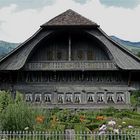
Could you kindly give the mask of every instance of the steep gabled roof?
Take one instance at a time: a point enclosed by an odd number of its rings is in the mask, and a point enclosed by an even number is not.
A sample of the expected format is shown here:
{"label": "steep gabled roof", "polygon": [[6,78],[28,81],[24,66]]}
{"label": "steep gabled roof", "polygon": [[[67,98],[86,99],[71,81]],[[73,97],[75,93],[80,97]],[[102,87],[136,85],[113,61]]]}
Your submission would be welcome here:
{"label": "steep gabled roof", "polygon": [[41,26],[42,27],[58,26],[80,26],[78,25],[85,26],[92,26],[97,27],[98,25],[94,22],[86,18],[81,15],[70,9],[68,10],[52,19],[46,23]]}
{"label": "steep gabled roof", "polygon": [[[76,25],[76,27],[82,25],[86,25],[86,24],[91,26],[91,24],[93,28],[90,30],[86,30],[85,28],[81,28],[83,29],[82,31],[86,32],[94,37],[99,41],[104,44],[107,49],[111,54],[113,57],[113,63],[119,68],[123,70],[139,70],[140,72],[140,59],[127,50],[119,44],[111,40],[111,38],[104,33],[97,25],[97,24],[87,19],[82,17],[82,16],[71,10],[68,10],[55,18],[46,23],[46,25],[44,23],[44,26],[56,26],[59,22],[63,23],[61,26],[70,25],[71,22],[71,25]],[[17,70],[22,69],[35,48],[40,42],[41,41],[52,33],[55,33],[56,30],[55,29],[51,30],[45,30],[42,28],[40,28],[35,34],[22,44],[6,56],[0,60],[0,70]],[[56,23],[55,20],[58,21],[56,25]],[[94,27],[97,26],[96,30]],[[65,20],[68,19],[68,21]],[[70,14],[65,14],[68,13]],[[81,17],[81,21],[80,19]]]}

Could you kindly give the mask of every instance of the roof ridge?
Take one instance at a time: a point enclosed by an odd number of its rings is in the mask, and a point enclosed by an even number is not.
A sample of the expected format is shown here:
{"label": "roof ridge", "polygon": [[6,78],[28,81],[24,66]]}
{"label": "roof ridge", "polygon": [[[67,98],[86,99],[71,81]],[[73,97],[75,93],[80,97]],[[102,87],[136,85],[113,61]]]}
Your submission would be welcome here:
{"label": "roof ridge", "polygon": [[99,26],[98,24],[87,18],[76,12],[71,9],[69,9],[64,12],[51,19],[47,22],[45,24],[41,25],[41,27],[52,26],[62,26],[60,25],[67,26],[65,25],[70,26],[80,26],[80,25],[84,26],[82,25],[87,26]]}

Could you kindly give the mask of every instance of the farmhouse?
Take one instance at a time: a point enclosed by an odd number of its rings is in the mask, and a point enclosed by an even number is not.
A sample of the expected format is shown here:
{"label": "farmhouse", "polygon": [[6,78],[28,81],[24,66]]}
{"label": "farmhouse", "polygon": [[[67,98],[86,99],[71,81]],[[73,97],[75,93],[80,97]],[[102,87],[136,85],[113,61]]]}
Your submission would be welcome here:
{"label": "farmhouse", "polygon": [[40,28],[36,33],[6,56],[0,60],[0,90],[10,90],[14,97],[17,90],[23,93],[26,101],[36,105],[42,105],[51,108],[55,107],[64,108],[74,108],[85,109],[104,108],[109,106],[113,106],[117,108],[128,108],[130,104],[130,93],[134,90],[140,90],[140,59],[122,46],[113,41],[105,32],[103,32],[99,25],[94,22],[71,10],[68,10],[40,26]]}

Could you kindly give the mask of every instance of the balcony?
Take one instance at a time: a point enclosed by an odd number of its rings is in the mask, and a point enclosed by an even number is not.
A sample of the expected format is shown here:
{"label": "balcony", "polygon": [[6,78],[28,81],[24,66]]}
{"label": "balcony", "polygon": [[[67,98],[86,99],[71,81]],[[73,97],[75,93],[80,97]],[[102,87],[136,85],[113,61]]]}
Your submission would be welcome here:
{"label": "balcony", "polygon": [[34,71],[39,70],[116,70],[118,69],[112,61],[108,61],[109,60],[105,61],[49,61],[41,62],[43,61],[39,62],[30,62],[25,65],[24,69],[27,70],[36,70]]}

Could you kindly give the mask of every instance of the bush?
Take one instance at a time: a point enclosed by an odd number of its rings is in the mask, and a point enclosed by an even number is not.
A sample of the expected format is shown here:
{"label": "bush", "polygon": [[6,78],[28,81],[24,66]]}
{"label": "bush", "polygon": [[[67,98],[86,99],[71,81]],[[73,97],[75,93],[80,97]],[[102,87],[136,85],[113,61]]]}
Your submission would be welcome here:
{"label": "bush", "polygon": [[140,98],[140,91],[135,91],[131,93],[131,98],[130,96],[131,104],[134,106],[140,105],[139,96]]}
{"label": "bush", "polygon": [[33,114],[32,110],[23,102],[18,102],[20,103],[9,104],[6,109],[2,112],[1,117],[1,124],[2,130],[13,131],[19,130],[23,130],[26,128],[24,127],[29,127],[31,130],[33,127],[34,121]]}
{"label": "bush", "polygon": [[6,110],[6,107],[10,104],[14,102],[14,101],[11,96],[10,93],[11,92],[6,91],[8,92],[4,91],[0,91],[0,112],[2,112],[5,108]]}
{"label": "bush", "polygon": [[130,111],[126,110],[122,110],[124,111],[121,111],[114,115],[114,117],[119,118],[121,119],[125,117],[126,118],[130,118],[131,116]]}
{"label": "bush", "polygon": [[140,121],[139,120],[131,119],[126,119],[123,121],[125,121],[127,125],[131,125],[136,127],[140,127]]}
{"label": "bush", "polygon": [[23,130],[27,127],[30,127],[28,128],[33,129],[34,119],[33,113],[31,109],[32,108],[30,108],[23,102],[18,102],[20,103],[9,104],[6,109],[2,111],[0,120],[1,124],[1,129],[4,130],[10,131]]}
{"label": "bush", "polygon": [[16,95],[15,100],[16,103],[23,102],[24,101],[23,94],[19,93],[21,92],[16,91]]}
{"label": "bush", "polygon": [[90,124],[86,126],[88,129],[92,131],[98,128],[99,128],[99,124],[97,123],[93,123],[95,124]]}
{"label": "bush", "polygon": [[112,107],[108,108],[103,110],[103,111],[106,116],[112,116],[118,112],[118,110]]}
{"label": "bush", "polygon": [[23,102],[23,95],[18,92],[16,92],[16,94],[15,101],[12,97],[9,91],[0,91],[0,123],[0,130],[6,130],[10,131],[23,130],[26,128],[24,127],[29,127],[31,130],[33,127],[33,113],[30,107]]}
{"label": "bush", "polygon": [[51,125],[51,118],[52,120],[51,115],[52,115],[50,110],[44,109],[36,108],[32,110],[33,112],[34,120],[35,120],[34,124],[34,128],[32,129],[39,131],[45,131],[46,129],[50,129]]}
{"label": "bush", "polygon": [[74,130],[77,132],[82,132],[89,131],[89,129],[85,126],[81,124],[77,124],[74,126]]}

